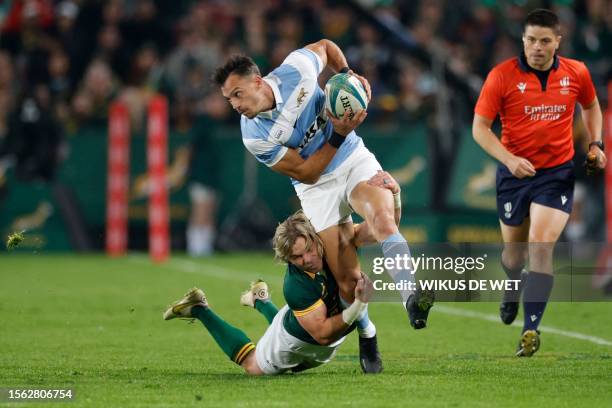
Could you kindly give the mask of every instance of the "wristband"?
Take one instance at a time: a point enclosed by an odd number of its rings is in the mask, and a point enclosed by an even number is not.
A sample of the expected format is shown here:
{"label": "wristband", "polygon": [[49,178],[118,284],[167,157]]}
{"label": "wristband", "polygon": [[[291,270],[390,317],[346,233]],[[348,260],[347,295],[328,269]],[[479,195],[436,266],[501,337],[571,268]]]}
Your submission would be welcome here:
{"label": "wristband", "polygon": [[401,191],[400,191],[397,193],[393,194],[394,204],[394,208],[397,209],[402,207],[401,198]]}
{"label": "wristband", "polygon": [[592,141],[594,142],[590,142],[588,146],[590,151],[590,149],[593,145],[598,146],[601,151],[603,152],[605,148],[604,145],[603,141]]}
{"label": "wristband", "polygon": [[348,73],[350,70],[351,69],[347,66],[346,66],[342,68],[337,72],[342,73]]}
{"label": "wristband", "polygon": [[339,134],[334,131],[328,141],[329,144],[335,148],[339,148],[344,141],[345,141],[346,137]]}
{"label": "wristband", "polygon": [[360,316],[367,306],[367,304],[357,299],[355,299],[353,303],[346,309],[342,311],[342,318],[345,323],[349,326],[353,324]]}

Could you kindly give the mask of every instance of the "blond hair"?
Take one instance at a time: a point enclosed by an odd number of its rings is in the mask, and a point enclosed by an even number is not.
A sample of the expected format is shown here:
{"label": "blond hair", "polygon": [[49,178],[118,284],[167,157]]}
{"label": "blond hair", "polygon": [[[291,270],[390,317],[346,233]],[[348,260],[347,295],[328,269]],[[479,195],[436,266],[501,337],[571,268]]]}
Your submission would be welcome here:
{"label": "blond hair", "polygon": [[313,245],[317,246],[318,252],[322,257],[324,253],[322,241],[316,232],[313,226],[301,209],[296,212],[277,226],[273,240],[273,246],[275,253],[275,258],[279,261],[288,263],[292,255],[292,249],[295,244],[296,240],[300,237],[304,238],[306,242],[306,250],[310,251]]}

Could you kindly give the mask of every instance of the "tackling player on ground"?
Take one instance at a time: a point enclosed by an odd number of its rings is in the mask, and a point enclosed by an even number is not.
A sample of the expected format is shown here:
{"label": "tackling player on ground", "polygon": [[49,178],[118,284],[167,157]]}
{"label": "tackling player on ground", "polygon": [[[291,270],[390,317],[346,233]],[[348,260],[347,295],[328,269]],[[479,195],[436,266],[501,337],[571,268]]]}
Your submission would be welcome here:
{"label": "tackling player on ground", "polygon": [[[241,127],[243,142],[248,150],[262,163],[291,178],[304,212],[313,225],[324,244],[326,262],[339,284],[341,297],[348,305],[352,302],[355,285],[362,275],[355,249],[351,242],[355,236],[350,213],[354,211],[365,219],[376,241],[381,243],[384,256],[393,258],[397,255],[411,255],[408,246],[394,221],[394,200],[391,192],[368,185],[367,180],[381,170],[381,166],[354,131],[368,114],[363,110],[351,117],[334,118],[325,111],[325,96],[318,83],[319,76],[326,66],[335,72],[351,72],[342,51],[331,41],[323,39],[291,53],[280,66],[264,77],[251,59],[245,56],[233,56],[215,72],[214,79],[233,108],[241,114]],[[411,325],[417,329],[425,327],[428,313],[433,303],[433,293],[402,291],[402,301],[408,312]],[[366,314],[357,323],[361,343],[376,343],[376,330]],[[414,280],[410,270],[390,270],[395,281]],[[370,86],[365,78],[353,74],[363,83],[369,98]]]}
{"label": "tackling player on ground", "polygon": [[[174,304],[164,313],[164,320],[179,318],[195,318],[200,320],[228,357],[243,368],[248,375],[268,375],[279,374],[290,370],[296,372],[315,367],[330,361],[347,334],[355,328],[354,322],[360,318],[365,311],[372,290],[370,282],[362,275],[354,290],[355,301],[345,309],[340,300],[338,285],[324,258],[325,249],[313,226],[303,212],[299,211],[277,226],[273,242],[276,258],[288,264],[282,291],[288,304],[279,310],[272,302],[265,281],[256,281],[241,297],[241,304],[253,307],[265,316],[270,325],[256,347],[244,332],[230,325],[213,312],[202,290],[195,288]],[[390,190],[395,194],[399,193],[399,186],[387,172],[380,172],[369,180],[370,185]],[[376,242],[365,222],[355,225],[353,245],[360,246]],[[361,356],[360,363],[364,373],[379,373],[383,370],[380,357],[368,361]],[[372,343],[365,343],[373,348],[362,354],[375,356],[379,353]],[[396,208],[395,219],[399,222],[402,209]]]}
{"label": "tackling player on ground", "polygon": [[[603,169],[606,164],[602,140],[602,114],[589,71],[583,62],[556,55],[561,41],[558,17],[549,10],[540,9],[530,12],[524,23],[523,53],[494,67],[488,75],[475,108],[473,135],[477,143],[500,163],[497,173],[497,206],[504,246],[501,265],[510,279],[520,279],[525,263],[529,260],[529,272],[523,283],[524,325],[516,356],[530,356],[538,350],[540,343],[538,328],[553,286],[553,248],[567,222],[572,209],[574,182],[573,158],[574,154],[572,133],[575,104],[579,103],[582,108],[582,118],[590,137],[588,170]],[[517,315],[520,292],[506,292],[500,307],[500,317],[505,324],[511,324]],[[502,125],[501,143],[491,129],[492,122],[499,113]]]}

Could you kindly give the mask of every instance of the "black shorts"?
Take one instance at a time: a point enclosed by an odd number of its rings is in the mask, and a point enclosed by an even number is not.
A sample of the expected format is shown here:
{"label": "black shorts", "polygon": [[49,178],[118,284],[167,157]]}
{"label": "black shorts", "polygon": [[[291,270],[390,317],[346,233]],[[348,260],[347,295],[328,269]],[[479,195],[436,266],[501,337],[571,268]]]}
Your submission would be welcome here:
{"label": "black shorts", "polygon": [[572,210],[575,177],[573,160],[551,168],[537,170],[535,177],[515,178],[503,164],[498,167],[496,175],[497,209],[500,220],[506,225],[517,226],[521,224],[525,218],[529,216],[529,209],[532,202],[563,211],[569,214]]}

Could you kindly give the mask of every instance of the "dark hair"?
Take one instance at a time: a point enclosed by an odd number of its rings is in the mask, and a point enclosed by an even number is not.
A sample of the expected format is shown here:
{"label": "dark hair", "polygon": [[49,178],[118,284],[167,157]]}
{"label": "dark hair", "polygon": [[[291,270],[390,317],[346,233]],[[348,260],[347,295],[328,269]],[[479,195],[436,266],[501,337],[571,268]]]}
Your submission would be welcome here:
{"label": "dark hair", "polygon": [[243,76],[254,74],[260,75],[259,69],[253,60],[247,56],[238,54],[230,57],[223,66],[221,66],[216,69],[212,79],[215,84],[222,86],[230,75],[233,73]]}
{"label": "dark hair", "polygon": [[551,28],[556,34],[560,34],[560,30],[559,19],[555,13],[547,9],[535,9],[529,13],[526,17],[524,21],[523,28],[525,30],[527,26],[538,26],[542,27]]}

